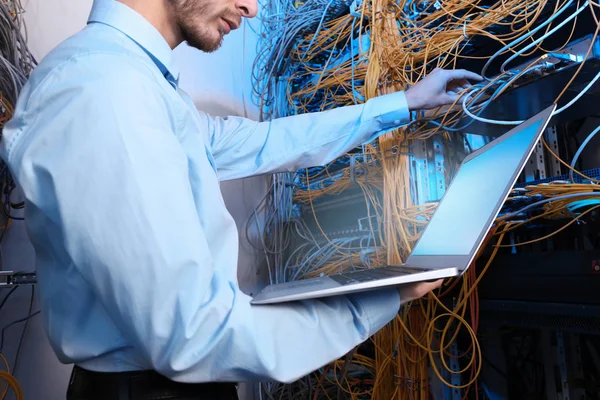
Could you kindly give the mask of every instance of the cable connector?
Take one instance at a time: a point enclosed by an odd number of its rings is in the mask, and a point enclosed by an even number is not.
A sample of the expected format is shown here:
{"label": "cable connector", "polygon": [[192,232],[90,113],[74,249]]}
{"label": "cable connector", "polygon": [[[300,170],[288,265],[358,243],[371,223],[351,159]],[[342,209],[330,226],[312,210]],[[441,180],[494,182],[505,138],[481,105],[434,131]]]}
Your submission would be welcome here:
{"label": "cable connector", "polygon": [[358,18],[362,18],[362,13],[358,11],[360,7],[362,10],[362,6],[363,0],[353,0],[349,8],[349,12],[353,17]]}
{"label": "cable connector", "polygon": [[549,58],[555,58],[559,60],[569,61],[570,62],[579,63],[583,62],[584,58],[584,54],[577,54],[565,53],[553,52],[547,54]]}

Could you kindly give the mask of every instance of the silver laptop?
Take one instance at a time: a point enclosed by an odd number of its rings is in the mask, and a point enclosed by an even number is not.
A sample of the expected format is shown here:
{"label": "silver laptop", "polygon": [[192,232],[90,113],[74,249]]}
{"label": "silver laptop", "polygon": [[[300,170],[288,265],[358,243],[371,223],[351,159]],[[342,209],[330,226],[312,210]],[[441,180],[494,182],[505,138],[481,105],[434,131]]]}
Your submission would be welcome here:
{"label": "silver laptop", "polygon": [[477,253],[507,197],[546,127],[556,107],[553,105],[466,157],[428,224],[405,264],[361,270],[267,286],[253,298],[252,304],[266,304],[324,297],[378,289],[384,287],[457,276],[464,273]]}

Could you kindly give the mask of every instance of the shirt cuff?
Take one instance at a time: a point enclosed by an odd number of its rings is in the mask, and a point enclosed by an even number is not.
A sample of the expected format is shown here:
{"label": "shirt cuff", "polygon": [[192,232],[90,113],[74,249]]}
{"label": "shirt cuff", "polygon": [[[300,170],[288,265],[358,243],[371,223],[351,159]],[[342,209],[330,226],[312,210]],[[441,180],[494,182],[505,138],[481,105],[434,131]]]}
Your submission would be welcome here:
{"label": "shirt cuff", "polygon": [[359,305],[367,316],[369,323],[369,336],[373,335],[387,324],[398,314],[401,302],[397,288],[387,288],[380,290],[372,291],[351,295],[352,301]]}
{"label": "shirt cuff", "polygon": [[406,124],[410,121],[410,113],[404,91],[397,92],[370,99],[366,104],[367,111],[379,125],[379,129],[377,133],[370,138],[368,143],[370,143],[382,134]]}
{"label": "shirt cuff", "polygon": [[370,99],[367,103],[370,112],[374,119],[378,120],[381,125],[381,129],[386,129],[397,128],[409,122],[410,118],[410,114],[405,93],[402,91],[397,92]]}

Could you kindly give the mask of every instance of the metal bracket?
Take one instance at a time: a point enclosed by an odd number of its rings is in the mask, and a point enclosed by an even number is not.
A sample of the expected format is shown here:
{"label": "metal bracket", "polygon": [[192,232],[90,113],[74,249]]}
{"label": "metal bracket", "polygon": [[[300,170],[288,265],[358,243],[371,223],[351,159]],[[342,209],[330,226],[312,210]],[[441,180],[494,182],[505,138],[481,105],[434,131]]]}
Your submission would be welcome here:
{"label": "metal bracket", "polygon": [[524,169],[525,175],[525,181],[528,182],[546,179],[547,176],[546,171],[544,149],[542,142],[538,142],[533,153],[531,155]]}
{"label": "metal bracket", "polygon": [[435,180],[434,182],[430,182],[430,194],[435,193],[435,198],[430,200],[436,201],[441,199],[445,193],[446,189],[445,174],[445,162],[444,157],[443,142],[438,138],[433,138],[433,156],[434,162],[432,166],[430,163],[430,170]]}
{"label": "metal bracket", "polygon": [[558,331],[556,332],[557,350],[558,362],[560,374],[560,378],[562,390],[562,400],[570,400],[570,392],[568,379],[567,362],[567,358],[565,349],[564,336],[562,332]]}
{"label": "metal bracket", "polygon": [[353,186],[356,182],[356,154],[355,156],[354,154],[350,156],[350,161],[349,165],[350,173],[350,180]]}
{"label": "metal bracket", "polygon": [[0,271],[0,288],[8,288],[20,285],[29,284],[37,284],[36,273],[28,273],[9,271]]}
{"label": "metal bracket", "polygon": [[[559,151],[557,130],[555,126],[547,128],[544,136],[547,143],[550,148],[557,156],[560,156]],[[552,156],[548,154],[548,165],[549,171],[548,175],[551,177],[561,175],[561,166],[559,160]]]}
{"label": "metal bracket", "polygon": [[551,333],[548,329],[542,329],[541,332],[542,349],[544,370],[546,398],[548,400],[558,400],[555,384],[555,359],[553,354],[554,352],[554,348],[552,344]]}
{"label": "metal bracket", "polygon": [[427,141],[423,140],[415,140],[414,149],[414,154],[412,158],[412,166],[414,179],[412,180],[414,183],[414,204],[419,205],[424,204],[431,200],[430,186],[429,181],[429,168],[428,164]]}
{"label": "metal bracket", "polygon": [[584,375],[582,360],[580,335],[576,334],[571,334],[568,338],[568,351],[570,363],[569,371],[571,372],[569,379],[579,384],[571,388],[573,398],[579,400],[586,400],[587,398],[585,389],[581,385],[585,378]]}

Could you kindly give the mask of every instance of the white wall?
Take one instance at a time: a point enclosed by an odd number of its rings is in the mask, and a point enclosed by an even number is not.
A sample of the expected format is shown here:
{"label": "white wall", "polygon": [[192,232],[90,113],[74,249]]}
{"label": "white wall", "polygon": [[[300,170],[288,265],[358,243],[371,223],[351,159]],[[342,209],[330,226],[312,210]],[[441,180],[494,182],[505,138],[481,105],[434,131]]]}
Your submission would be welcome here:
{"label": "white wall", "polygon": [[[216,115],[246,115],[255,119],[258,113],[250,98],[250,69],[255,55],[256,37],[247,27],[234,32],[227,37],[222,48],[214,54],[204,54],[184,45],[176,50],[176,59],[181,72],[180,85],[190,94],[198,108]],[[34,317],[29,326],[19,360],[19,366],[16,376],[25,391],[25,400],[64,400],[71,367],[60,364],[51,349],[39,319]],[[85,26],[92,0],[25,0],[23,4],[26,10],[25,20],[27,25],[29,46],[35,57],[40,59],[59,43]],[[242,232],[246,220],[265,193],[266,183],[264,178],[252,178],[244,181],[224,182],[222,188],[226,203]],[[22,223],[15,222],[2,241],[3,269],[7,270],[34,271],[34,252],[28,240]],[[259,256],[245,241],[245,235],[241,235],[239,275],[240,285],[245,292],[252,292],[260,278],[255,272]],[[22,287],[15,292],[0,315],[0,327],[27,314],[29,303],[29,288]],[[15,327],[7,334],[4,353],[12,364],[21,330]],[[34,310],[39,310],[39,304],[35,303]]]}
{"label": "white wall", "polygon": [[85,26],[90,9],[92,4],[92,0],[26,0],[21,2],[26,10],[25,19],[27,27],[28,46],[34,55],[39,59],[46,54],[59,43]]}

